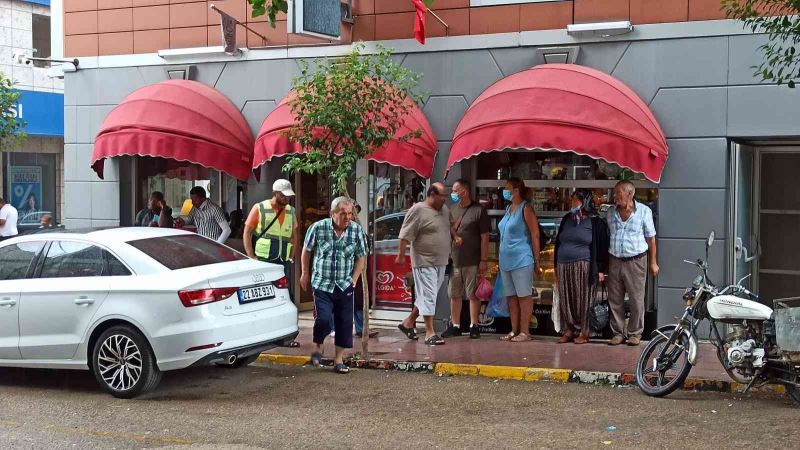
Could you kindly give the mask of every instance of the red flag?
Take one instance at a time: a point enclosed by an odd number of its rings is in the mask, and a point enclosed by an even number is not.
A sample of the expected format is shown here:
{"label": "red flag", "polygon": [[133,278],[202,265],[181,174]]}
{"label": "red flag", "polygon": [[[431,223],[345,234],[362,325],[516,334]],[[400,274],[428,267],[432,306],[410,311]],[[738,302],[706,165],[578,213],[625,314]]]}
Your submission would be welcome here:
{"label": "red flag", "polygon": [[421,44],[425,45],[425,24],[427,9],[425,5],[422,0],[412,0],[416,9],[414,31],[414,36]]}

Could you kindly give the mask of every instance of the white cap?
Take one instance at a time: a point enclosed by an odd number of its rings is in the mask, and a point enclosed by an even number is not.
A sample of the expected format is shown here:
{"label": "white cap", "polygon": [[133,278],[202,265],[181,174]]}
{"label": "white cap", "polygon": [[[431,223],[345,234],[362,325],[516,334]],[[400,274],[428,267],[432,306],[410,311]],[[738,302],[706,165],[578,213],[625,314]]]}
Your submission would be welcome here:
{"label": "white cap", "polygon": [[279,192],[286,196],[290,197],[296,195],[292,188],[290,181],[283,179],[277,179],[273,184],[273,192]]}

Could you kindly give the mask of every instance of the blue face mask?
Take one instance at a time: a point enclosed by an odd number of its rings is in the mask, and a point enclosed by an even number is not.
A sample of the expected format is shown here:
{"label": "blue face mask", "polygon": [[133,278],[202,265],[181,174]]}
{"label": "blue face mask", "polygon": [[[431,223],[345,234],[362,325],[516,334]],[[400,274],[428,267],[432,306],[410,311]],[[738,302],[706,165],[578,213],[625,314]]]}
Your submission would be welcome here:
{"label": "blue face mask", "polygon": [[578,214],[580,211],[582,207],[581,206],[577,206],[579,207],[571,208],[570,211],[573,214]]}
{"label": "blue face mask", "polygon": [[457,193],[451,193],[450,196],[451,200],[455,203],[456,203],[460,202],[461,198],[460,197]]}
{"label": "blue face mask", "polygon": [[512,193],[510,190],[504,189],[503,192],[503,198],[507,201],[511,201],[513,196],[512,197]]}

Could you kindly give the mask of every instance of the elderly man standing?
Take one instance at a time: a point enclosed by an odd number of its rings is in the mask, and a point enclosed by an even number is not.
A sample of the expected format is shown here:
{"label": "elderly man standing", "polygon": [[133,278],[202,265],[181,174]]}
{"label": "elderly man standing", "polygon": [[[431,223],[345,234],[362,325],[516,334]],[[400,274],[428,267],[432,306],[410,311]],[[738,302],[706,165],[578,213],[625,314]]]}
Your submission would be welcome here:
{"label": "elderly man standing", "polygon": [[426,333],[425,343],[432,346],[445,344],[444,340],[435,334],[433,323],[438,293],[445,280],[445,270],[449,259],[452,240],[456,237],[451,233],[449,211],[445,205],[446,195],[445,186],[441,183],[433,183],[427,192],[427,199],[412,206],[407,212],[399,234],[400,241],[396,265],[404,265],[406,246],[411,242],[411,261],[414,283],[415,305],[410,315],[398,327],[409,339],[417,340],[415,326],[417,318],[422,314],[425,325]]}
{"label": "elderly man standing", "polygon": [[634,199],[635,187],[630,181],[621,181],[615,187],[614,192],[615,206],[609,209],[607,219],[610,232],[609,265],[607,280],[608,297],[611,316],[611,328],[614,335],[609,345],[621,345],[625,340],[624,322],[625,318],[624,300],[626,292],[630,301],[630,315],[627,331],[627,344],[633,346],[639,345],[644,326],[644,300],[649,258],[649,269],[654,277],[660,272],[657,260],[656,235],[652,212],[650,208]]}
{"label": "elderly man standing", "polygon": [[[316,347],[310,358],[314,366],[319,366],[322,357],[324,340],[330,334],[332,326],[335,327],[335,360],[334,371],[341,374],[348,373],[349,369],[343,362],[343,354],[346,349],[352,348],[353,339],[352,330],[353,324],[354,290],[363,271],[367,252],[366,242],[361,227],[351,220],[353,212],[353,201],[346,197],[338,197],[331,202],[331,218],[315,222],[307,232],[302,253],[302,264],[301,287],[307,291],[310,283],[313,288],[315,311],[315,321],[313,331],[313,341]],[[313,270],[310,268],[313,254]]]}

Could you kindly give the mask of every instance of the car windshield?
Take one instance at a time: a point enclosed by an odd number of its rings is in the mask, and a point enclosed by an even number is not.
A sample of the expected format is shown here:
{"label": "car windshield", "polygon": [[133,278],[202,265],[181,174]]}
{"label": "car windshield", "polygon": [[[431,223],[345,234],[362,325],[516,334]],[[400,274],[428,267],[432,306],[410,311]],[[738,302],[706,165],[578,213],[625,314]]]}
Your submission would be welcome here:
{"label": "car windshield", "polygon": [[247,259],[246,256],[218,243],[195,234],[189,235],[179,235],[151,238],[129,241],[128,244],[136,248],[171,270],[175,270]]}

